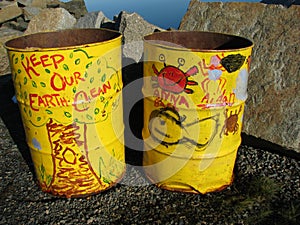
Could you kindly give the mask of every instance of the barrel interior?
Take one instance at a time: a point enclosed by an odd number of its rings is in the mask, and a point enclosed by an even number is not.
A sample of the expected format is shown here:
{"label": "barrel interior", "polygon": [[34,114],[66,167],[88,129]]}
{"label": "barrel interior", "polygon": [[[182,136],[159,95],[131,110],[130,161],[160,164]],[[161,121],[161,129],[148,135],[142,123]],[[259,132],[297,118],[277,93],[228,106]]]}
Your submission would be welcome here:
{"label": "barrel interior", "polygon": [[35,48],[64,48],[73,46],[84,45],[102,42],[117,38],[121,35],[120,33],[108,30],[100,29],[71,29],[69,30],[65,30],[50,32],[37,33],[20,37],[7,42],[6,45],[7,47],[20,49]]}
{"label": "barrel interior", "polygon": [[189,31],[177,32],[171,31],[169,32],[160,32],[154,33],[145,37],[145,41],[148,41],[155,44],[161,44],[172,47],[176,47],[200,50],[231,50],[235,49],[246,48],[252,46],[252,42],[244,38],[232,35],[211,32]]}

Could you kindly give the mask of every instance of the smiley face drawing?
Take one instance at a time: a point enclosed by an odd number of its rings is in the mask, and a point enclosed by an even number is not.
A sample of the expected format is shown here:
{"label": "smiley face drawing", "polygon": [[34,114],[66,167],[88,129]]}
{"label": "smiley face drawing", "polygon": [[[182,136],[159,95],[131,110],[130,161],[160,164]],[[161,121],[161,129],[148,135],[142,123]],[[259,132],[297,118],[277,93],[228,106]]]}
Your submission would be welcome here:
{"label": "smiley face drawing", "polygon": [[[149,123],[148,128],[153,139],[161,144],[166,147],[180,144],[191,145],[196,147],[196,151],[200,151],[205,149],[209,145],[216,135],[218,131],[219,123],[219,114],[204,118],[198,118],[194,121],[190,123],[185,122],[187,116],[180,116],[178,112],[173,108],[167,107],[152,111],[149,118]],[[201,132],[201,128],[196,134],[191,128],[194,126],[200,126],[205,123],[212,124],[213,128],[211,132],[208,135],[207,132]]]}

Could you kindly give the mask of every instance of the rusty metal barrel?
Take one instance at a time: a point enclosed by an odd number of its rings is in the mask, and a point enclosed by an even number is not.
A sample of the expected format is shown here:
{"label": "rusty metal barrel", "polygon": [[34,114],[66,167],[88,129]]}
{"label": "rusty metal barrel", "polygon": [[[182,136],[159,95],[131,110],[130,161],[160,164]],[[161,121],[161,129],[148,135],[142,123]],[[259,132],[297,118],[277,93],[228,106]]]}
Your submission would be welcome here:
{"label": "rusty metal barrel", "polygon": [[41,189],[45,192],[64,197],[79,197],[98,193],[109,188],[121,179],[125,171],[125,161],[123,139],[124,129],[123,120],[121,58],[121,34],[116,32],[104,29],[71,29],[61,31],[37,33],[24,36],[9,41],[4,45],[7,49],[10,61],[14,85],[28,144],[35,169],[37,179]]}
{"label": "rusty metal barrel", "polygon": [[170,190],[195,193],[205,193],[220,190],[231,184],[233,180],[233,170],[238,149],[241,142],[241,133],[244,108],[247,95],[247,82],[250,68],[251,54],[253,45],[251,41],[242,37],[226,34],[196,31],[167,31],[154,33],[144,37],[144,84],[143,88],[144,102],[144,126],[143,130],[144,148],[143,164],[146,176],[159,187]]}

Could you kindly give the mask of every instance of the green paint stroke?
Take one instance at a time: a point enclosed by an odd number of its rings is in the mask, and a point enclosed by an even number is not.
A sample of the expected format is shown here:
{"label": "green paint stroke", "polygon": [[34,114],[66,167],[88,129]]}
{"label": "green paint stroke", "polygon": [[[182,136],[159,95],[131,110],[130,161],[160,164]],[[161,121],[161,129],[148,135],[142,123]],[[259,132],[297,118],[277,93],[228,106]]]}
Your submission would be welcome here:
{"label": "green paint stroke", "polygon": [[98,65],[100,65],[101,61],[100,57],[99,59],[98,57],[97,64]]}
{"label": "green paint stroke", "polygon": [[103,74],[102,78],[101,76],[101,81],[104,82],[105,82],[106,78],[106,74]]}
{"label": "green paint stroke", "polygon": [[86,116],[88,120],[93,120],[93,117],[87,114]]}
{"label": "green paint stroke", "polygon": [[102,172],[102,166],[106,168],[104,161],[102,157],[100,157],[99,160],[99,175],[101,179],[102,177],[103,182],[109,184],[111,183],[111,181],[105,177],[104,176]]}
{"label": "green paint stroke", "polygon": [[41,180],[47,185],[45,186],[49,186],[52,180],[52,176],[51,175],[47,175],[46,172],[45,168],[43,164],[41,164],[40,168],[39,166],[39,170],[41,178]]}
{"label": "green paint stroke", "polygon": [[106,167],[104,161],[102,157],[100,155],[99,162],[99,170],[100,178],[102,178],[104,182],[109,184],[111,182],[116,179],[118,179],[118,177],[116,174],[116,172],[119,172],[121,168],[114,161],[115,155],[115,151],[113,148],[112,153],[112,157],[110,157],[109,164],[108,162],[109,167]]}
{"label": "green paint stroke", "polygon": [[85,54],[85,55],[88,59],[93,58],[93,56],[89,56],[87,52],[85,50],[81,49],[77,49],[72,52],[81,52]]}
{"label": "green paint stroke", "polygon": [[64,112],[64,114],[67,118],[71,118],[72,117],[71,113],[67,112]]}
{"label": "green paint stroke", "polygon": [[92,62],[90,62],[86,65],[86,69],[88,69],[92,64]]}
{"label": "green paint stroke", "polygon": [[12,54],[12,57],[11,58],[13,63],[15,55],[16,54]]}
{"label": "green paint stroke", "polygon": [[27,100],[28,98],[28,94],[25,90],[24,92],[24,99]]}
{"label": "green paint stroke", "polygon": [[95,115],[99,114],[100,110],[99,108],[95,108],[94,113]]}
{"label": "green paint stroke", "polygon": [[37,88],[37,85],[35,81],[32,81],[32,86],[36,88]]}
{"label": "green paint stroke", "polygon": [[53,114],[53,112],[47,109],[45,110],[47,114]]}
{"label": "green paint stroke", "polygon": [[69,68],[67,64],[65,64],[64,63],[63,68],[65,71],[69,71]]}
{"label": "green paint stroke", "polygon": [[120,72],[113,67],[108,65],[107,59],[106,61],[105,59],[106,63],[106,68],[111,69],[115,72],[115,73],[110,76],[110,79],[114,76],[116,75],[117,77],[118,82],[117,80],[118,89],[121,90],[120,84],[122,81],[121,82],[118,72]]}
{"label": "green paint stroke", "polygon": [[77,58],[75,61],[75,65],[79,65],[80,63],[80,58]]}
{"label": "green paint stroke", "polygon": [[90,78],[90,83],[93,83],[94,81],[94,77]]}

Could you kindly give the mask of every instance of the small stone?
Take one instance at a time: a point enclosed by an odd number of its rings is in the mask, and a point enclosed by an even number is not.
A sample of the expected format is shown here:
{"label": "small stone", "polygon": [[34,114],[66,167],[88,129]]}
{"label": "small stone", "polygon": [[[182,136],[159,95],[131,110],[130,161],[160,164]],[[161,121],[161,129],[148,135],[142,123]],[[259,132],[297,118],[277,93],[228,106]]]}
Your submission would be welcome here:
{"label": "small stone", "polygon": [[89,224],[93,223],[94,219],[95,218],[90,218],[87,220],[87,224]]}

